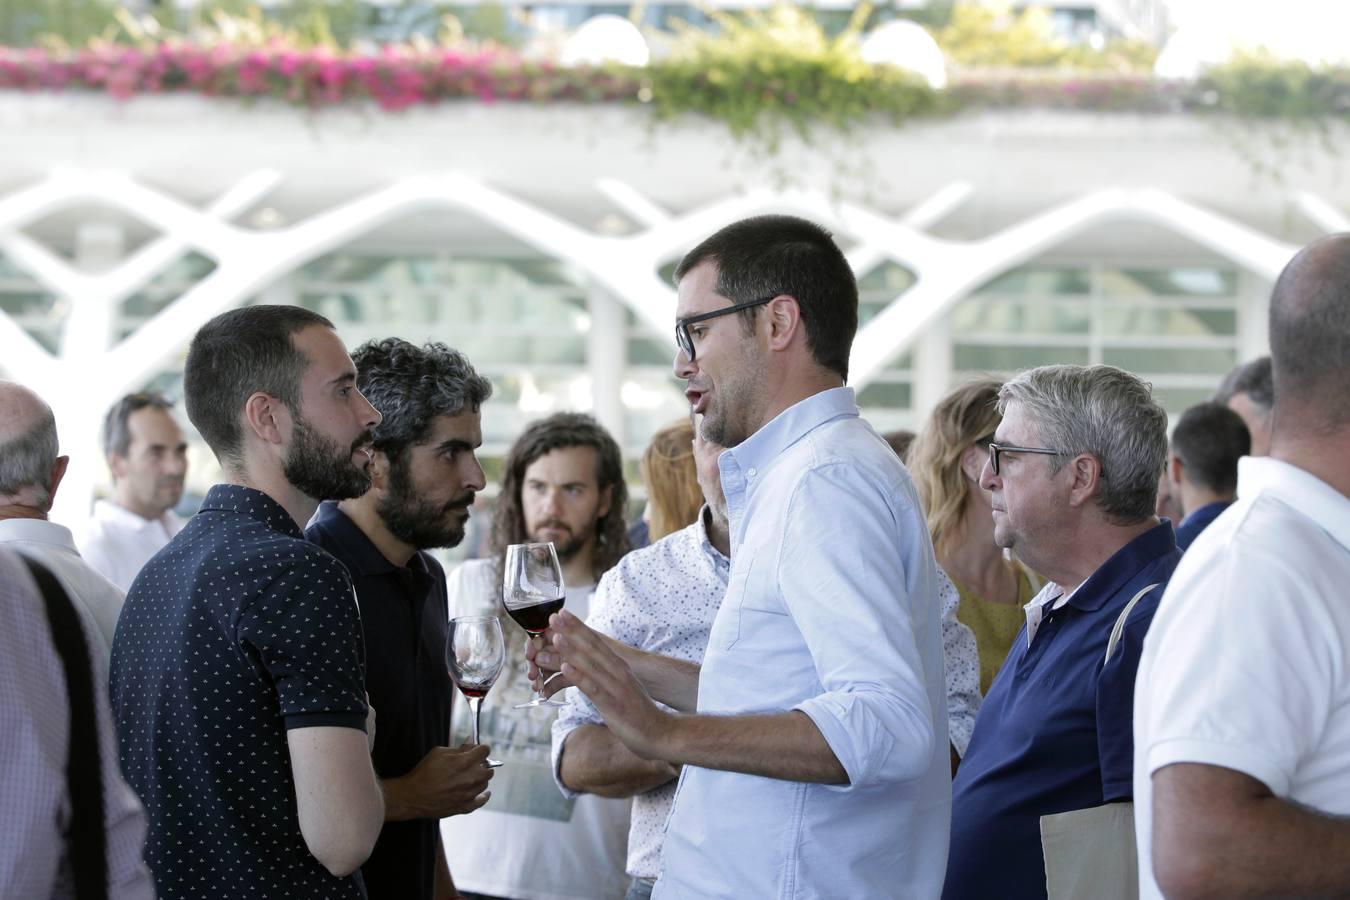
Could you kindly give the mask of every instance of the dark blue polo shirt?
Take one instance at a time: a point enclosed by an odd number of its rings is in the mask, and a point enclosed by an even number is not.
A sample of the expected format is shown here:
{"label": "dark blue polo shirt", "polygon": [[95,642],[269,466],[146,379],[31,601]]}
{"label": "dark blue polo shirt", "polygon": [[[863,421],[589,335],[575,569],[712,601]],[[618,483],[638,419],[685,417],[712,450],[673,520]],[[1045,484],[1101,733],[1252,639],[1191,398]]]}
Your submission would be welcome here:
{"label": "dark blue polo shirt", "polygon": [[[1039,828],[1039,816],[1091,807],[1131,798],[1133,758],[1132,718],[1134,681],[1143,641],[1168,579],[1180,558],[1169,522],[1164,522],[1132,540],[1099,568],[1058,611],[1047,610],[1029,649],[1024,625],[981,707],[969,747],[954,779],[951,841],[944,895],[947,900],[1043,898],[1047,895]],[[1143,587],[1159,584],[1134,606],[1110,663],[1102,664],[1110,634],[1123,609]]]}
{"label": "dark blue polo shirt", "polygon": [[[381,779],[406,775],[434,747],[448,744],[452,692],[443,654],[447,639],[448,606],[445,575],[439,563],[424,551],[414,555],[405,568],[393,565],[334,502],[324,502],[305,532],[308,539],[328,550],[349,569],[356,590],[367,655],[367,690],[377,715],[373,763]],[[362,872],[370,900],[432,900],[440,822],[436,819],[387,822]]]}
{"label": "dark blue polo shirt", "polygon": [[1222,501],[1205,505],[1195,510],[1185,517],[1175,531],[1177,546],[1184,552],[1198,536],[1206,528],[1231,505],[1231,501]]}
{"label": "dark blue polo shirt", "polygon": [[145,853],[160,898],[364,898],[360,875],[337,879],[309,852],[299,827],[286,731],[316,725],[365,729],[363,650],[359,616],[347,570],[328,553],[308,542],[284,508],[264,493],[236,485],[216,485],[184,528],[147,563],[133,584],[120,617],[112,649],[110,682],[123,771],[147,810],[148,830]]}

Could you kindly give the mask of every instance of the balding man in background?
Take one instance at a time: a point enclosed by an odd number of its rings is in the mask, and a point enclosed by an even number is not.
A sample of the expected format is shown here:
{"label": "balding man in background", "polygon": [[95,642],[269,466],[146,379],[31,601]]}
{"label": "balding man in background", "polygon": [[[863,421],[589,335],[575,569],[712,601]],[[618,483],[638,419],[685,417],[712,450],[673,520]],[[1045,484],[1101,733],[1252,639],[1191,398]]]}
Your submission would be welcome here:
{"label": "balding man in background", "polygon": [[1277,280],[1271,301],[1270,330],[1275,391],[1270,457],[1241,459],[1237,502],[1205,531],[1179,564],[1144,644],[1134,703],[1136,824],[1142,898],[1350,895],[1350,606],[1344,599],[1350,576],[1350,261],[1350,233],[1321,239],[1296,255]]}
{"label": "balding man in background", "polygon": [[69,595],[87,610],[99,628],[92,637],[98,655],[106,667],[116,626],[124,600],[123,592],[87,565],[78,552],[70,530],[47,519],[70,458],[60,455],[53,411],[36,393],[17,383],[0,381],[0,542],[19,553],[42,563],[56,576]]}

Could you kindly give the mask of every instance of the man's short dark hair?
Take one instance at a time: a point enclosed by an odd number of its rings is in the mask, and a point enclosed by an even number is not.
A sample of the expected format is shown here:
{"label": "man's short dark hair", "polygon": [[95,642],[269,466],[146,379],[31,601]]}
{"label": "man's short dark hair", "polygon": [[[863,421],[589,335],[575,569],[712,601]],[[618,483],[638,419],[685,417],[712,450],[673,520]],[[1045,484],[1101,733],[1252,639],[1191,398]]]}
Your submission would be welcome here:
{"label": "man's short dark hair", "polygon": [[1274,387],[1271,356],[1265,355],[1238,365],[1225,376],[1212,399],[1216,402],[1226,405],[1237,394],[1246,394],[1255,405],[1268,414],[1274,403]]}
{"label": "man's short dark hair", "polygon": [[221,462],[238,460],[243,440],[240,413],[248,397],[259,390],[282,401],[295,416],[300,414],[300,379],[310,360],[293,344],[293,335],[311,326],[335,327],[327,318],[301,307],[281,305],[253,305],[220,313],[199,329],[190,345],[184,372],[185,405],[188,417]]}
{"label": "man's short dark hair", "polygon": [[[783,294],[796,299],[810,352],[817,363],[847,379],[849,356],[858,327],[858,289],[853,270],[827,230],[802,218],[779,215],[764,215],[735,222],[710,236],[683,257],[673,275],[676,283],[699,264],[709,260],[717,266],[716,292],[738,304]],[[741,313],[748,332],[760,307],[755,307]]]}
{"label": "man's short dark hair", "polygon": [[102,428],[102,448],[106,458],[116,455],[125,458],[129,452],[131,439],[128,423],[131,415],[143,409],[151,408],[170,412],[173,407],[172,403],[161,394],[150,392],[136,392],[123,397],[111,407],[105,417]]}
{"label": "man's short dark hair", "polygon": [[1272,292],[1269,321],[1275,387],[1279,396],[1286,396],[1300,405],[1301,415],[1318,421],[1286,422],[1277,414],[1276,428],[1297,427],[1317,429],[1337,428],[1350,423],[1350,316],[1350,232],[1324,237],[1300,251],[1281,273]]}
{"label": "man's short dark hair", "polygon": [[1231,494],[1236,491],[1238,462],[1241,457],[1250,454],[1251,438],[1248,428],[1238,414],[1221,403],[1209,401],[1194,406],[1186,410],[1175,425],[1171,441],[1171,450],[1181,461],[1184,467],[1183,478],[1214,493]]}
{"label": "man's short dark hair", "polygon": [[612,488],[609,512],[597,523],[594,575],[597,579],[627,553],[629,548],[625,518],[628,495],[623,472],[620,448],[608,431],[592,417],[583,413],[562,412],[531,423],[513,444],[504,463],[501,489],[494,512],[490,543],[493,554],[498,558],[498,571],[508,545],[528,541],[521,495],[525,471],[533,462],[555,450],[573,447],[592,447],[596,453],[596,476],[599,489]]}
{"label": "man's short dark hair", "polygon": [[357,387],[384,418],[374,430],[374,448],[382,452],[394,463],[401,459],[407,448],[423,442],[434,418],[442,416],[455,416],[467,410],[476,412],[491,395],[492,388],[489,380],[478,374],[464,355],[440,342],[428,342],[420,348],[403,339],[389,338],[363,344],[351,355],[358,371]]}

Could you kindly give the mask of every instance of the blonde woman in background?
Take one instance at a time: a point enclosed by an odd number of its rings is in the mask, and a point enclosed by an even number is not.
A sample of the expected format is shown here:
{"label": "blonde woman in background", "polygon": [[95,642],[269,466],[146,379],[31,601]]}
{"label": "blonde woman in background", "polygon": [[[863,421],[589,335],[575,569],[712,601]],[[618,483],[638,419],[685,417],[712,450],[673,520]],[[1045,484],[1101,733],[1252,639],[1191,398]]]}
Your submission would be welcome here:
{"label": "blonde woman in background", "polygon": [[641,476],[649,495],[647,511],[649,541],[653,543],[694,523],[705,500],[698,482],[693,451],[694,428],[688,419],[682,419],[664,427],[655,433],[640,463]]}
{"label": "blonde woman in background", "polygon": [[996,407],[1000,381],[982,378],[953,389],[937,406],[909,452],[908,465],[925,508],[930,534],[938,561],[956,586],[961,599],[956,618],[971,629],[978,645],[981,691],[986,694],[1026,618],[1022,607],[1034,597],[1043,582],[1023,566],[1007,559],[994,541],[992,511],[987,493],[979,487],[980,474],[988,458],[988,446],[1001,419]]}

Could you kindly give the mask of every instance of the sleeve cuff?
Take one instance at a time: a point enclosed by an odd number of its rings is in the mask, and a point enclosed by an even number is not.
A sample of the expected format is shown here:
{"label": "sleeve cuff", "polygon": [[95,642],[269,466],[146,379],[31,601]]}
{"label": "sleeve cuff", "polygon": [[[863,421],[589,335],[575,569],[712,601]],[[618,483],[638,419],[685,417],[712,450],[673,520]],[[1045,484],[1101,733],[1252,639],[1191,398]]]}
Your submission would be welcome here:
{"label": "sleeve cuff", "polygon": [[340,712],[313,712],[311,713],[299,713],[283,716],[283,720],[286,730],[310,727],[341,727],[350,728],[366,732],[366,713]]}
{"label": "sleeve cuff", "polygon": [[1290,777],[1281,767],[1249,747],[1238,747],[1218,742],[1190,739],[1167,739],[1153,743],[1149,748],[1145,759],[1149,775],[1166,766],[1179,763],[1193,763],[1209,765],[1235,770],[1262,782],[1277,796],[1287,795],[1290,785]]}
{"label": "sleeve cuff", "polygon": [[[865,759],[859,759],[850,751],[856,742],[844,722],[851,717],[849,707],[825,694],[810,698],[793,708],[807,715],[818,729],[848,776],[849,782],[843,785],[819,785],[829,790],[842,793],[851,792],[871,781],[873,773],[868,768]],[[876,733],[867,735],[861,745],[871,747],[879,757],[883,758],[891,752],[893,740],[881,729],[875,729]]]}
{"label": "sleeve cuff", "polygon": [[567,737],[577,727],[585,723],[577,722],[575,725],[560,733],[556,733],[553,737],[552,768],[553,776],[556,786],[564,798],[568,800],[574,800],[582,796],[583,792],[573,791],[565,785],[561,777],[561,763]]}

